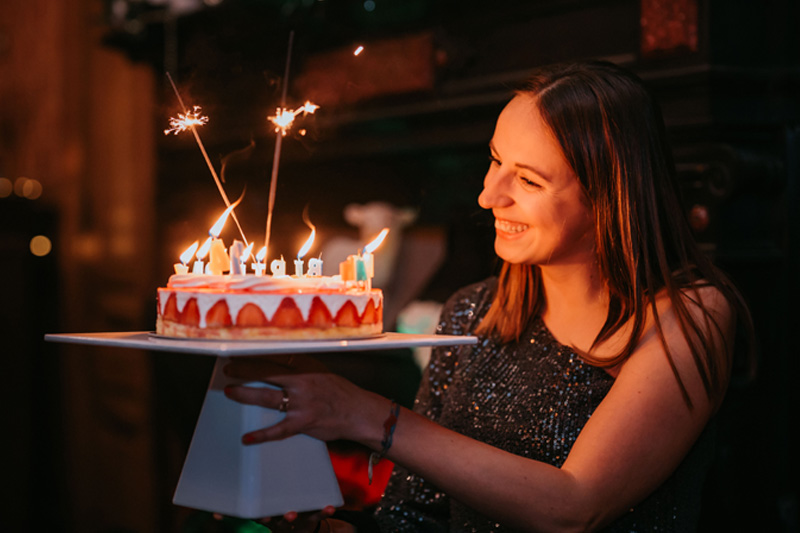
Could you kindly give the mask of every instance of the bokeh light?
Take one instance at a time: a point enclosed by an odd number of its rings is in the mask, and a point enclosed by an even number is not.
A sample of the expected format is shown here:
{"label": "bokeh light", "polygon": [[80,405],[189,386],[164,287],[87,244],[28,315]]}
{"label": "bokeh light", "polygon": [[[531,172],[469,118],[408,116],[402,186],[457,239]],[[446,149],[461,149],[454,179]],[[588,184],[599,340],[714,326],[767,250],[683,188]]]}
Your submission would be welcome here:
{"label": "bokeh light", "polygon": [[52,249],[52,244],[49,238],[45,236],[41,235],[37,235],[32,238],[29,245],[31,253],[36,256],[41,257],[48,255]]}
{"label": "bokeh light", "polygon": [[4,178],[0,178],[0,198],[5,198],[11,195],[13,191],[13,186],[12,182],[8,179],[3,177]]}
{"label": "bokeh light", "polygon": [[29,179],[26,177],[18,177],[14,182],[14,192],[16,196],[20,197],[24,197],[24,191],[25,185]]}
{"label": "bokeh light", "polygon": [[23,196],[28,199],[33,200],[37,199],[41,196],[42,192],[42,186],[38,180],[34,179],[27,179],[24,183],[22,188]]}

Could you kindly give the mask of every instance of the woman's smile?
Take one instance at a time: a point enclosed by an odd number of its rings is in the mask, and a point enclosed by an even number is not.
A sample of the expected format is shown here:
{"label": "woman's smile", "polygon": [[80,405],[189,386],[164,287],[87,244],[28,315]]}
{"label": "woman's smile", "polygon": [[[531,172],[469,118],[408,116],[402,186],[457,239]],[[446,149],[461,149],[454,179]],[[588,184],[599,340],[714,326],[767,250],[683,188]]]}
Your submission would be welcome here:
{"label": "woman's smile", "polygon": [[503,219],[495,218],[495,229],[500,233],[514,235],[521,233],[527,230],[530,226],[526,224],[518,222]]}

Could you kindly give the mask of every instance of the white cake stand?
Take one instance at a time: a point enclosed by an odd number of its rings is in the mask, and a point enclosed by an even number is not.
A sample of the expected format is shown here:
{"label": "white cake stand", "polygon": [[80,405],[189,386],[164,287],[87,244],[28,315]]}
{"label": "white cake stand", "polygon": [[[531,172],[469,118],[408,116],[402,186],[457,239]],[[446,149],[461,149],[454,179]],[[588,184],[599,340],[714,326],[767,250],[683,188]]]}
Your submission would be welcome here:
{"label": "white cake stand", "polygon": [[241,444],[241,436],[248,432],[275,424],[286,415],[275,410],[237,403],[224,396],[223,388],[233,382],[221,372],[229,357],[298,353],[379,350],[426,346],[451,346],[477,343],[476,337],[461,336],[388,333],[369,339],[302,341],[221,341],[162,338],[149,332],[111,332],[113,333],[45,334],[45,341],[116,347],[212,356],[216,357],[216,363],[173,499],[176,505],[242,518],[253,519],[281,515],[290,511],[302,512],[321,509],[328,505],[341,506],[343,501],[325,443],[305,435],[298,435],[279,441],[247,446]]}

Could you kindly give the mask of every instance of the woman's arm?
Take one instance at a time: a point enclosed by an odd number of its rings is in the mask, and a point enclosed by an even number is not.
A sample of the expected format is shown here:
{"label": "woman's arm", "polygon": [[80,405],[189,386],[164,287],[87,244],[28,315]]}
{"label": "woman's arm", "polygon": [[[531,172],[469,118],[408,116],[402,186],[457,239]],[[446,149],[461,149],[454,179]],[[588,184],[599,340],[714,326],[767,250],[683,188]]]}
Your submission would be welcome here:
{"label": "woman's arm", "polygon": [[[454,498],[512,527],[536,531],[591,530],[610,522],[651,493],[673,472],[699,435],[715,408],[706,396],[690,352],[666,303],[659,302],[661,320],[670,350],[695,406],[691,410],[686,406],[659,339],[651,326],[634,354],[619,371],[614,385],[586,424],[561,468],[517,456],[452,432],[409,410],[401,411],[388,458],[421,475]],[[299,432],[325,440],[346,438],[379,450],[390,401],[358,388],[340,378],[327,374],[277,375],[274,371],[261,374],[262,378],[287,389],[292,399],[287,417],[277,425],[249,434],[255,442],[279,439]],[[280,403],[281,391],[237,387],[228,392],[237,401],[275,407]],[[242,358],[229,365],[231,376],[253,378],[256,362]],[[730,331],[730,315],[724,302],[713,302],[715,295],[704,291],[726,332]]]}

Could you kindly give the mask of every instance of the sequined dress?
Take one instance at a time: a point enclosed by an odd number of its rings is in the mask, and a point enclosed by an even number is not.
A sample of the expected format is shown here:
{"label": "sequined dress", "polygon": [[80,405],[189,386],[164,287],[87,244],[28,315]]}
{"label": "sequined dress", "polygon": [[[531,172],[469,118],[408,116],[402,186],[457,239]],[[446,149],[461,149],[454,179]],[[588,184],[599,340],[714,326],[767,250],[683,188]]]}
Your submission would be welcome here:
{"label": "sequined dress", "polygon": [[[613,384],[613,378],[603,370],[586,364],[569,348],[558,343],[539,319],[534,319],[518,342],[502,345],[480,337],[478,345],[435,349],[425,374],[413,409],[448,428],[515,454],[559,466],[563,464],[578,434]],[[397,466],[375,515],[381,532],[488,532],[512,530],[449,497],[424,479]],[[611,526],[607,531],[692,531],[696,528],[702,484],[713,448],[707,431],[681,466],[658,490]],[[490,305],[496,284],[496,278],[460,290],[446,304],[438,329],[443,334],[471,334]]]}

